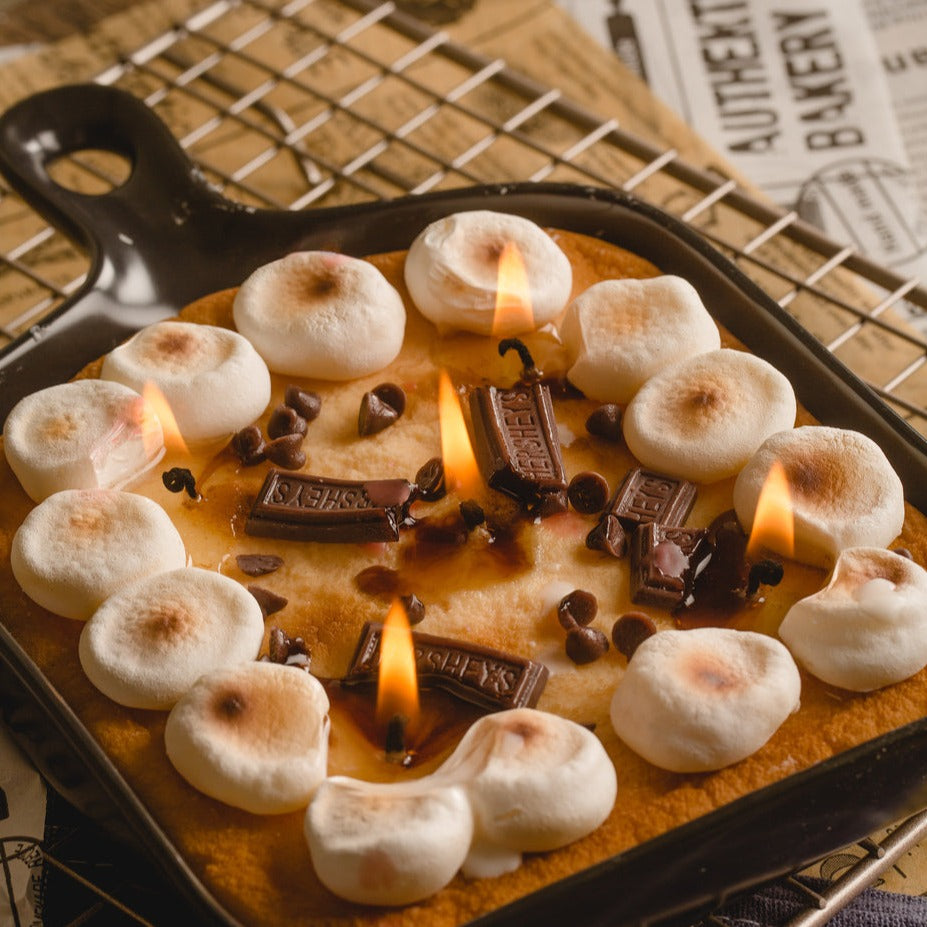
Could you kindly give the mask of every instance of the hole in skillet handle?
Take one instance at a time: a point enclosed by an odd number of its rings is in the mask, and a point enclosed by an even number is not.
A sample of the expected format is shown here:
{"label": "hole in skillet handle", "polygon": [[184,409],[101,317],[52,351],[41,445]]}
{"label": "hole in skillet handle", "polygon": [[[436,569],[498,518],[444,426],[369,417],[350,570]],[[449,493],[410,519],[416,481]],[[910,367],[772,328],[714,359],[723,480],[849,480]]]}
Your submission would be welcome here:
{"label": "hole in skillet handle", "polygon": [[[0,424],[22,396],[74,376],[86,363],[107,352],[140,328],[174,314],[197,297],[240,283],[254,268],[298,247],[319,223],[313,214],[250,209],[226,199],[207,183],[163,122],[143,102],[124,90],[93,84],[56,87],[19,102],[0,116],[0,169],[14,190],[36,211],[90,255],[91,265],[81,289],[0,352]],[[84,189],[97,168],[74,170],[78,151],[83,164],[86,152],[93,152],[91,164],[115,165],[115,176]]]}
{"label": "hole in skillet handle", "polygon": [[54,159],[47,166],[48,175],[58,186],[70,191],[88,196],[103,196],[124,185],[131,173],[132,166],[130,160],[123,154],[102,149],[90,148]]}

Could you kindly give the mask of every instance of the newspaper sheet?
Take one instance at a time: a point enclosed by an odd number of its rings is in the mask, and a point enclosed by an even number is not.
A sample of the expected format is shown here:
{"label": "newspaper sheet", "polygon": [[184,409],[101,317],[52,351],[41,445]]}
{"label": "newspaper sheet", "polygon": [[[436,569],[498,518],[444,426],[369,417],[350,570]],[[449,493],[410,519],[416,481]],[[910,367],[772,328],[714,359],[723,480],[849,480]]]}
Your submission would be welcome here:
{"label": "newspaper sheet", "polygon": [[837,242],[852,244],[869,257],[906,275],[927,278],[927,59],[927,0],[632,0],[558,0],[591,34],[609,47],[693,127],[774,200],[822,229]]}

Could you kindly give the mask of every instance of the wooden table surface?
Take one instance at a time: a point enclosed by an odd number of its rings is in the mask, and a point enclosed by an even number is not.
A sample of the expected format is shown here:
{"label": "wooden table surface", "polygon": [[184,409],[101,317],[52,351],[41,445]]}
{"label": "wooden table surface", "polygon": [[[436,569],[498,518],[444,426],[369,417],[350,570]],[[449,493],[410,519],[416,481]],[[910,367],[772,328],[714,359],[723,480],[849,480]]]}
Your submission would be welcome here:
{"label": "wooden table surface", "polygon": [[0,0],[0,45],[27,44],[53,41],[75,33],[85,32],[106,16],[124,10],[138,0],[37,0]]}

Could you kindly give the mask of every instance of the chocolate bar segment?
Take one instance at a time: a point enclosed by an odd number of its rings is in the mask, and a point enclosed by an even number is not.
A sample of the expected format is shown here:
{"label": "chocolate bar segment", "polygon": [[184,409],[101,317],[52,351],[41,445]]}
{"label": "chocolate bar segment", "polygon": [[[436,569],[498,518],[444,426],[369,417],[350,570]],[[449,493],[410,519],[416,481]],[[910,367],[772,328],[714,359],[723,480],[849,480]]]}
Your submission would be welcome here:
{"label": "chocolate bar segment", "polygon": [[567,484],[549,389],[542,382],[522,382],[511,388],[479,387],[472,390],[469,398],[476,456],[483,475],[491,487],[519,499],[542,516],[565,510]]}
{"label": "chocolate bar segment", "polygon": [[670,526],[678,526],[683,524],[691,511],[694,504],[697,491],[695,485],[687,481],[648,471],[638,468],[629,471],[613,497],[607,512],[617,518],[625,530],[630,533],[639,525],[654,522]]}
{"label": "chocolate bar segment", "polygon": [[695,579],[712,556],[705,529],[664,526],[651,522],[638,527],[633,536],[630,555],[630,598],[635,604],[650,605],[671,611],[692,602]]}
{"label": "chocolate bar segment", "polygon": [[408,481],[400,479],[361,481],[344,480],[271,470],[258,494],[244,528],[249,535],[326,542],[365,542],[398,540],[400,527],[407,517],[413,487]]}
{"label": "chocolate bar segment", "polygon": [[[548,669],[542,664],[475,644],[412,631],[417,674],[420,685],[445,689],[460,698],[491,711],[520,707],[535,707],[548,679]],[[364,627],[348,672],[342,680],[342,685],[355,686],[375,683],[378,672],[382,624],[367,623]]]}

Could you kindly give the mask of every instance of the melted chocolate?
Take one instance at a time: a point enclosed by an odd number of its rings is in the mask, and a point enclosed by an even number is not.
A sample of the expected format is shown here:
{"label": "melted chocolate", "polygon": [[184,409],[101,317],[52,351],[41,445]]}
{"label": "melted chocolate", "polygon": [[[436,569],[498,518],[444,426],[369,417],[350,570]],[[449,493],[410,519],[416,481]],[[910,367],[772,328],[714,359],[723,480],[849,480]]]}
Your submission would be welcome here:
{"label": "melted chocolate", "polygon": [[511,579],[515,575],[531,569],[533,562],[529,549],[522,539],[524,521],[520,519],[510,522],[490,517],[486,523],[470,531],[459,509],[437,516],[428,516],[417,520],[405,531],[397,568],[376,564],[360,571],[354,578],[355,585],[362,593],[383,598],[414,594],[430,600],[454,590]]}
{"label": "melted chocolate", "polygon": [[331,734],[330,739],[330,769],[335,772],[341,771],[340,751],[347,727],[353,727],[370,747],[367,755],[361,757],[362,769],[357,769],[357,743],[345,748],[351,754],[352,772],[372,780],[395,778],[398,770],[433,765],[442,760],[452,751],[468,728],[485,713],[478,707],[459,700],[449,693],[439,690],[421,691],[419,718],[405,727],[404,747],[407,758],[400,767],[388,761],[386,755],[387,725],[376,721],[374,688],[353,688],[342,685],[339,679],[322,680],[330,701]]}
{"label": "melted chocolate", "polygon": [[734,512],[730,510],[718,516],[709,527],[707,541],[712,551],[711,560],[694,581],[691,605],[676,611],[675,616],[677,624],[683,628],[726,624],[749,603],[746,593],[749,579],[749,566],[746,560],[747,537],[742,530]]}

